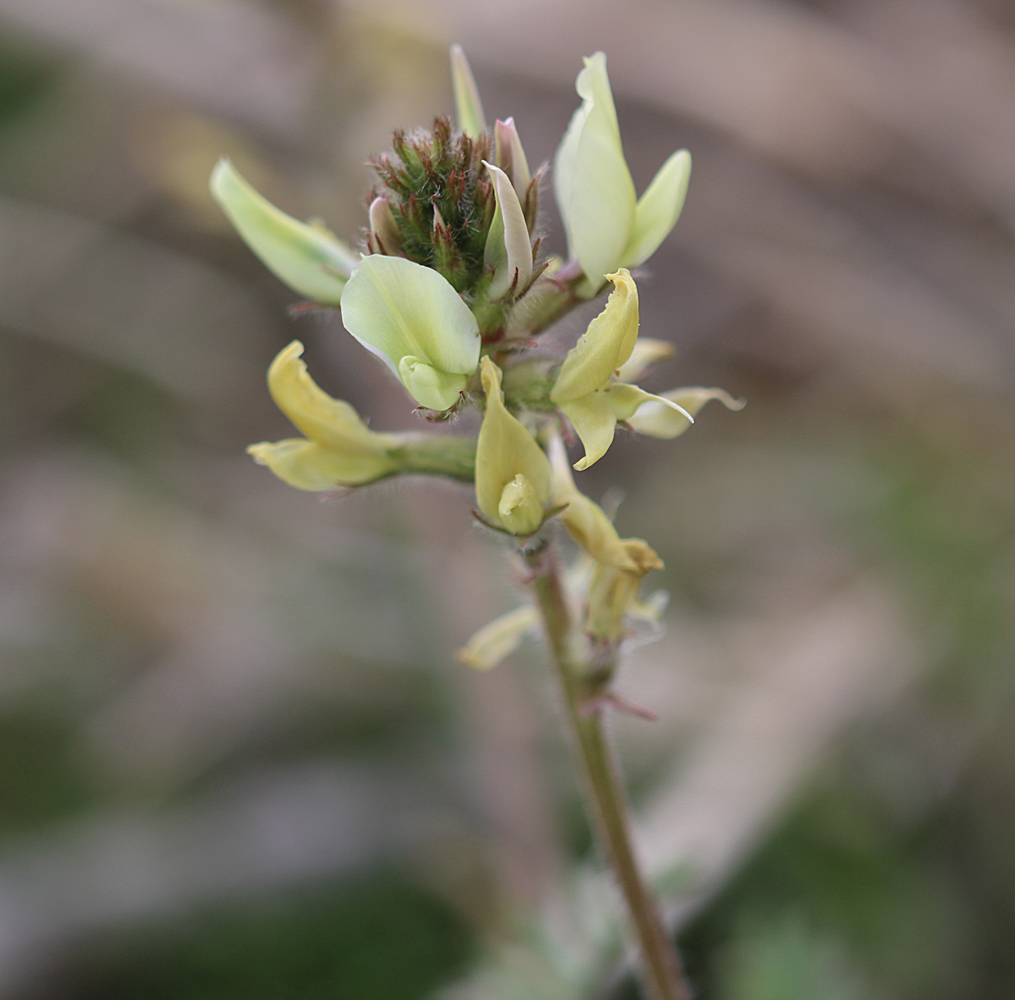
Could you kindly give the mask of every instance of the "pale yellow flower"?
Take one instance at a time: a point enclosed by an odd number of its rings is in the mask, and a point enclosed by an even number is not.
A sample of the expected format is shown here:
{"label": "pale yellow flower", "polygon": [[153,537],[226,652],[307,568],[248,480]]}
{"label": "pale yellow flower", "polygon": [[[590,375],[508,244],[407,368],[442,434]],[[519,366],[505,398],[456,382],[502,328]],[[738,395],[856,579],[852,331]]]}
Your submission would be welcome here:
{"label": "pale yellow flower", "polygon": [[638,338],[639,316],[637,287],[629,272],[623,268],[615,274],[607,275],[615,285],[603,311],[593,319],[586,331],[566,357],[550,396],[551,401],[569,418],[585,448],[586,454],[574,467],[579,470],[586,469],[604,455],[612,443],[618,421],[629,420],[644,404],[651,402],[673,409],[682,420],[693,423],[693,416],[672,400],[645,392],[637,386],[617,381],[615,376],[631,363]]}
{"label": "pale yellow flower", "polygon": [[503,400],[500,369],[487,357],[483,357],[481,368],[481,377],[486,397],[486,408],[477,443],[476,456],[476,493],[479,509],[491,524],[513,534],[523,536],[533,533],[542,524],[551,495],[551,477],[549,461],[529,431],[506,408]]}
{"label": "pale yellow flower", "polygon": [[332,398],[315,384],[301,359],[303,345],[295,340],[279,353],[269,368],[268,384],[273,400],[305,437],[251,445],[247,450],[259,464],[263,464],[289,485],[305,490],[324,491],[369,483],[399,471],[401,463],[390,453],[402,443],[400,436],[371,431],[348,403]]}
{"label": "pale yellow flower", "polygon": [[600,506],[579,491],[574,483],[563,442],[558,435],[553,435],[548,446],[553,480],[552,500],[555,507],[564,507],[558,516],[571,538],[599,564],[641,575],[653,568],[661,568],[662,564],[655,552],[642,539],[621,539],[609,518]]}
{"label": "pale yellow flower", "polygon": [[420,405],[435,410],[445,410],[456,404],[479,362],[480,338],[477,320],[459,294],[438,271],[401,257],[376,254],[364,257],[350,277],[341,296],[342,321],[348,331],[390,368]]}
{"label": "pale yellow flower", "polygon": [[685,149],[675,153],[666,161],[640,199],[636,198],[634,185],[624,154],[604,53],[598,52],[584,60],[585,68],[579,73],[575,87],[583,103],[574,114],[557,153],[554,166],[554,188],[567,235],[570,255],[578,260],[587,279],[583,294],[592,295],[601,288],[608,275],[622,267],[636,267],[648,259],[675,225],[684,204],[691,168],[691,156]]}

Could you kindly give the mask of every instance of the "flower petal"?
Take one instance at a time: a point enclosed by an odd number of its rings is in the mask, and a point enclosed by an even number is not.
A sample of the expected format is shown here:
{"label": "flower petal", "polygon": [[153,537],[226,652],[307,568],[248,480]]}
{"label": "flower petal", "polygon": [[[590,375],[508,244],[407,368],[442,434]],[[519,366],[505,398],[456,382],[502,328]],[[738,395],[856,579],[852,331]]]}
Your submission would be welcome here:
{"label": "flower petal", "polygon": [[550,440],[549,455],[553,478],[553,502],[555,506],[566,505],[559,518],[574,542],[587,552],[599,563],[638,573],[639,565],[617,533],[611,521],[600,507],[576,488],[571,472],[566,451],[560,436],[555,436]]}
{"label": "flower petal", "polygon": [[451,47],[450,53],[452,80],[456,110],[456,121],[460,130],[475,139],[487,130],[481,101],[477,86],[462,47],[456,44]]}
{"label": "flower petal", "polygon": [[387,450],[400,444],[397,436],[377,433],[370,430],[350,404],[331,397],[317,386],[310,376],[301,358],[304,348],[300,341],[293,341],[277,355],[268,370],[268,386],[273,399],[278,407],[303,434],[331,451],[341,454],[378,457],[384,456]]}
{"label": "flower petal", "polygon": [[658,438],[669,439],[677,437],[689,428],[692,422],[668,404],[675,404],[693,417],[709,400],[718,399],[731,410],[741,410],[746,401],[736,399],[722,389],[714,388],[692,387],[672,390],[646,401],[626,420],[630,427],[639,433]]}
{"label": "flower petal", "polygon": [[369,255],[361,261],[347,284],[341,300],[342,319],[347,330],[360,342],[383,358],[412,392],[399,367],[404,358],[410,358],[414,364],[425,364],[439,373],[469,376],[473,373],[479,360],[480,338],[477,320],[450,283],[435,270],[400,257]]}
{"label": "flower petal", "polygon": [[626,539],[622,544],[638,568],[634,571],[599,565],[588,588],[585,627],[586,632],[595,639],[611,642],[616,642],[623,637],[625,628],[625,617],[633,610],[642,578],[649,570],[663,568],[662,562],[651,548],[640,539]]}
{"label": "flower petal", "polygon": [[328,305],[337,305],[348,277],[358,262],[358,256],[322,226],[303,223],[281,211],[265,199],[237,172],[228,159],[221,159],[213,171],[210,183],[211,192],[237,231],[250,248],[274,274],[291,288],[307,298]]}
{"label": "flower petal", "polygon": [[668,342],[656,339],[639,337],[629,358],[617,371],[617,379],[624,383],[635,382],[642,376],[651,365],[671,357],[675,354],[675,348]]}
{"label": "flower petal", "polygon": [[309,491],[326,491],[373,482],[396,471],[396,463],[382,455],[338,453],[310,440],[299,438],[283,440],[275,443],[264,442],[249,446],[247,450],[259,464],[265,465],[277,476],[292,487]]}
{"label": "flower petal", "polygon": [[458,402],[461,393],[468,385],[468,377],[461,374],[443,372],[413,356],[406,356],[400,360],[398,368],[399,377],[412,396],[424,407],[435,410],[446,410]]}
{"label": "flower petal", "polygon": [[524,474],[520,473],[504,486],[498,506],[498,512],[501,522],[508,531],[521,535],[528,535],[542,523],[545,511],[544,504],[533,485]]}
{"label": "flower petal", "polygon": [[511,181],[502,169],[484,160],[484,164],[493,179],[496,202],[495,216],[488,235],[485,250],[485,262],[487,266],[496,268],[496,273],[488,293],[491,299],[500,298],[510,290],[513,283],[516,295],[527,286],[532,276],[532,250],[529,234],[521,204]]}
{"label": "flower petal", "polygon": [[600,392],[594,392],[569,403],[561,404],[560,409],[570,420],[585,449],[585,455],[573,467],[579,471],[585,470],[605,455],[613,441],[617,419],[607,401]]}
{"label": "flower petal", "polygon": [[537,609],[532,606],[524,606],[499,617],[482,628],[473,635],[464,648],[458,651],[457,658],[463,663],[478,670],[489,670],[496,666],[505,658],[517,649],[526,633],[538,628],[539,619]]}
{"label": "flower petal", "polygon": [[[531,434],[504,406],[500,370],[488,357],[483,357],[481,375],[486,397],[486,408],[477,443],[476,458],[476,495],[479,509],[490,522],[516,534],[527,535],[538,528],[551,494],[551,477],[549,461]],[[520,475],[523,479],[506,494],[506,490]],[[508,515],[502,514],[502,504]]]}
{"label": "flower petal", "polygon": [[626,268],[608,276],[616,284],[603,311],[591,321],[586,331],[566,357],[551,395],[551,400],[558,405],[575,400],[602,387],[631,356],[638,336],[639,315],[637,286]]}
{"label": "flower petal", "polygon": [[676,412],[680,418],[686,420],[689,424],[694,422],[692,414],[675,402],[664,397],[649,393],[637,386],[623,383],[610,383],[596,394],[602,397],[618,421],[627,421],[644,405],[655,402]]}
{"label": "flower petal", "polygon": [[622,255],[622,262],[629,267],[637,267],[651,256],[674,227],[681,213],[686,196],[691,170],[691,155],[686,149],[673,154],[662,167],[637,203],[633,229],[629,242]]}
{"label": "flower petal", "polygon": [[633,230],[636,207],[635,189],[623,152],[618,122],[607,73],[605,54],[598,52],[584,60],[586,66],[577,77],[576,88],[584,103],[572,119],[557,155],[555,185],[558,203],[567,233],[570,253],[579,260],[593,293],[601,287],[606,275],[619,266]]}

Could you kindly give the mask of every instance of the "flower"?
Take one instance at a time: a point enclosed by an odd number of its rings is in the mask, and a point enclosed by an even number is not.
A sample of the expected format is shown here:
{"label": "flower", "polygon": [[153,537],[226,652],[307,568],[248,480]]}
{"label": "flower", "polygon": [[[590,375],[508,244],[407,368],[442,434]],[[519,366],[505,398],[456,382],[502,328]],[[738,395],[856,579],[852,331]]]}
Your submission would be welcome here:
{"label": "flower", "polygon": [[584,59],[585,68],[579,73],[575,87],[583,103],[574,114],[557,153],[554,166],[554,190],[567,234],[570,255],[578,260],[588,281],[582,293],[592,296],[602,287],[607,275],[622,267],[637,267],[651,256],[675,225],[683,206],[691,169],[691,156],[685,149],[675,153],[666,161],[640,199],[636,199],[634,184],[624,156],[617,117],[602,51]]}
{"label": "flower", "polygon": [[525,635],[538,629],[539,617],[536,607],[532,605],[525,605],[499,617],[476,632],[456,655],[460,662],[481,671],[490,670],[517,649]]}
{"label": "flower", "polygon": [[636,619],[658,628],[658,620],[666,599],[665,592],[658,592],[645,602],[637,600],[642,578],[651,570],[664,568],[661,561],[650,557],[642,551],[639,539],[629,539],[622,542],[629,549],[638,566],[635,570],[597,564],[589,584],[586,599],[585,631],[594,641],[614,644],[624,637],[627,619]]}
{"label": "flower", "polygon": [[[616,284],[603,311],[594,318],[576,345],[566,357],[549,398],[571,421],[585,448],[586,454],[574,467],[583,471],[602,457],[611,445],[618,420],[629,420],[646,403],[651,402],[674,411],[688,425],[693,422],[693,416],[675,401],[648,393],[634,385],[616,381],[614,376],[632,361],[638,337],[639,317],[637,287],[629,272],[623,268],[607,277]],[[632,366],[643,365],[655,354],[659,354],[658,342],[650,342],[653,346]]]}
{"label": "flower", "polygon": [[332,398],[315,384],[300,357],[304,349],[300,341],[294,341],[278,354],[268,370],[268,386],[275,403],[306,437],[251,445],[247,450],[259,464],[265,465],[281,479],[290,485],[303,490],[322,491],[368,483],[400,471],[400,462],[391,452],[402,443],[399,435],[372,432],[348,403]]}
{"label": "flower", "polygon": [[528,430],[505,408],[501,386],[501,370],[487,357],[483,357],[481,369],[481,377],[486,397],[486,408],[477,443],[476,456],[476,492],[478,507],[489,523],[511,534],[526,536],[537,530],[545,518],[545,512],[551,496],[551,473],[548,459]]}
{"label": "flower", "polygon": [[251,249],[276,276],[299,294],[324,305],[337,306],[347,280],[360,258],[320,223],[303,223],[281,211],[259,194],[236,170],[228,159],[222,158],[214,169],[210,181],[211,192],[237,231]]}
{"label": "flower", "polygon": [[662,563],[654,551],[641,538],[621,539],[609,518],[600,506],[578,490],[572,477],[565,448],[559,435],[553,435],[549,445],[549,458],[552,476],[552,501],[554,506],[563,507],[559,517],[572,540],[583,549],[599,564],[642,576],[651,569],[662,568]]}
{"label": "flower", "polygon": [[352,274],[340,298],[342,321],[349,333],[385,362],[421,406],[444,411],[457,403],[479,361],[480,337],[477,320],[457,292],[437,271],[404,258],[377,254],[364,257]]}

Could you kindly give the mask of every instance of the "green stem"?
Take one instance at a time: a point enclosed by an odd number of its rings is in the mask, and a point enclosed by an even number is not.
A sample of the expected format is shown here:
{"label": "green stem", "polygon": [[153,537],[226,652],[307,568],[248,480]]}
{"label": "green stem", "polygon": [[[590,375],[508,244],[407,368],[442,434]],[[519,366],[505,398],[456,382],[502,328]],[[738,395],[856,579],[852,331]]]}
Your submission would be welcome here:
{"label": "green stem", "polygon": [[474,482],[476,442],[474,438],[448,434],[422,435],[406,440],[396,449],[389,453],[403,464],[399,472],[444,476],[470,483]]}
{"label": "green stem", "polygon": [[591,676],[590,666],[578,640],[553,543],[546,548],[526,556],[533,573],[531,583],[541,615],[552,664],[564,697],[575,752],[583,776],[589,814],[600,845],[617,879],[626,902],[643,961],[644,982],[651,1000],[691,1000],[692,993],[675,946],[667,933],[656,904],[641,875],[633,848],[628,817],[628,804],[615,758],[603,729],[602,706],[598,697],[603,693],[601,683]]}

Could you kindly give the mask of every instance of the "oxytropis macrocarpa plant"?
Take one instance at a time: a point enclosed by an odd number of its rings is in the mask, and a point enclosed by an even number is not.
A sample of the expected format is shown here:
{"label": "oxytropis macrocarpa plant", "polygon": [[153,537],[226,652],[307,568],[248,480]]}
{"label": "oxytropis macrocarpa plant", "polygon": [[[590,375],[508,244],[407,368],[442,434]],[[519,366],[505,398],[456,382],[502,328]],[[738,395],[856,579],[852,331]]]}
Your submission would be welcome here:
{"label": "oxytropis macrocarpa plant", "polygon": [[[474,484],[478,520],[515,541],[532,602],[483,628],[458,655],[471,666],[487,670],[513,650],[527,631],[541,629],[563,694],[593,824],[628,905],[648,992],[663,1000],[690,996],[677,955],[637,866],[629,835],[625,795],[601,724],[604,711],[625,704],[612,690],[620,644],[637,618],[654,620],[659,605],[638,600],[641,579],[663,563],[643,539],[619,537],[609,516],[576,486],[566,446],[580,442],[579,473],[605,456],[618,426],[662,439],[684,434],[705,402],[716,398],[733,409],[742,405],[718,388],[689,387],[654,395],[634,384],[648,366],[672,353],[666,342],[639,338],[639,294],[632,272],[652,255],[680,217],[692,164],[686,149],[671,155],[639,199],[625,159],[603,52],[588,58],[576,81],[580,101],[555,157],[551,179],[567,237],[568,259],[543,255],[537,234],[545,167],[532,174],[513,118],[487,127],[475,82],[461,49],[454,47],[451,62],[457,120],[437,119],[429,131],[395,132],[392,151],[372,161],[379,181],[370,198],[363,252],[353,251],[318,222],[302,223],[269,204],[223,159],[212,174],[211,191],[243,239],[277,277],[313,304],[339,309],[345,329],[389,368],[428,419],[440,423],[471,407],[483,412],[477,437],[445,433],[388,433],[372,430],[348,403],[328,397],[309,377],[297,340],[281,351],[268,370],[268,387],[276,403],[303,436],[249,447],[253,458],[294,488],[323,491],[360,487],[400,474],[430,474]],[[606,303],[564,358],[542,348],[539,338],[560,316],[609,287]],[[578,565],[563,574],[553,541],[559,523],[582,551]]]}

